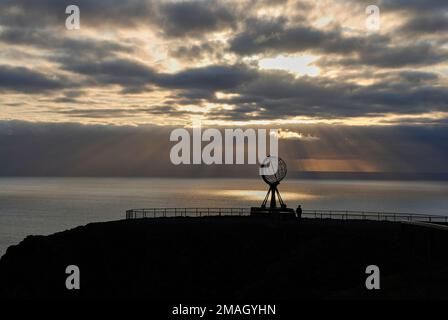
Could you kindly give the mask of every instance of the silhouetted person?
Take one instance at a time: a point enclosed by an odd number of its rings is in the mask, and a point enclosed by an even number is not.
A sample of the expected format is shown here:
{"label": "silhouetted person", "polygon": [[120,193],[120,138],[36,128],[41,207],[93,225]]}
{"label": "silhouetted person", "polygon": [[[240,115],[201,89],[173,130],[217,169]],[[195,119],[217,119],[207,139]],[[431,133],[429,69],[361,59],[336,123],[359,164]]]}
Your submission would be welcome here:
{"label": "silhouetted person", "polygon": [[298,205],[297,209],[296,210],[297,217],[300,221],[302,214],[302,210],[301,205]]}

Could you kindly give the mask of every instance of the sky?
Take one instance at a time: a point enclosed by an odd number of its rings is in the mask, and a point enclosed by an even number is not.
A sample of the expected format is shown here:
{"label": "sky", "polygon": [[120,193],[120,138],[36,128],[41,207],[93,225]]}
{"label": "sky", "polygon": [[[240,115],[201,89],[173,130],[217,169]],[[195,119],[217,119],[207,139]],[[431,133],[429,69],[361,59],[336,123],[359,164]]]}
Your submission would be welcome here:
{"label": "sky", "polygon": [[[204,127],[275,128],[280,130],[280,155],[287,159],[291,172],[392,172],[399,173],[448,173],[448,3],[444,0],[332,0],[309,1],[303,0],[207,0],[199,1],[99,0],[0,0],[0,175],[125,175],[224,176],[239,175],[248,170],[238,168],[174,168],[169,159],[169,132],[175,128],[190,126],[193,121],[200,121]],[[74,3],[80,8],[80,30],[67,30],[65,8]],[[375,4],[380,10],[379,30],[366,27],[366,8]]]}

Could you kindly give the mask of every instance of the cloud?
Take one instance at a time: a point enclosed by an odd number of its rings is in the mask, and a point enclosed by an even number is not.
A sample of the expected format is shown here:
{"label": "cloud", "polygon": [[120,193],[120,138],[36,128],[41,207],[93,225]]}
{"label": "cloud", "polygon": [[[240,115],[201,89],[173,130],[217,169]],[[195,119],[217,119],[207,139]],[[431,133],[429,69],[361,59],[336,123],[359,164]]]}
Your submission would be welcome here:
{"label": "cloud", "polygon": [[107,59],[100,61],[71,60],[65,61],[63,66],[66,70],[84,75],[90,76],[95,82],[103,84],[118,84],[124,86],[132,86],[140,88],[150,84],[154,81],[156,74],[153,69],[139,62],[127,59],[118,59]]}
{"label": "cloud", "polygon": [[[327,58],[329,60],[334,59],[336,64],[341,64],[349,66],[358,65],[369,65],[387,68],[399,68],[405,66],[431,65],[443,62],[448,59],[448,50],[434,47],[430,42],[419,41],[408,44],[400,44],[392,43],[391,37],[377,35],[351,36],[344,35],[339,27],[334,28],[330,31],[320,30],[307,25],[289,26],[285,18],[277,18],[273,20],[261,20],[257,19],[247,20],[246,29],[230,40],[230,50],[240,55],[254,55],[258,54],[271,55],[276,55],[283,53],[313,52],[319,54],[330,54],[335,56]],[[337,58],[343,54],[342,60]]]}
{"label": "cloud", "polygon": [[447,34],[448,30],[448,10],[447,8],[445,12],[432,13],[425,15],[417,15],[408,20],[400,29],[400,31],[411,35],[420,34],[434,35],[435,34]]}
{"label": "cloud", "polygon": [[[234,27],[237,21],[236,12],[223,2],[215,0],[166,1],[134,0],[79,0],[75,3],[80,9],[82,20],[82,26],[87,26],[91,28],[112,26],[132,29],[147,25],[158,28],[165,36],[173,37],[198,36],[213,31],[218,31],[225,28]],[[74,5],[73,1],[67,0],[5,0],[0,3],[0,12],[5,13],[0,16],[0,25],[33,28],[50,26],[64,30],[66,17],[65,10],[69,5]]]}
{"label": "cloud", "polygon": [[[151,176],[180,177],[257,177],[257,166],[242,165],[238,166],[177,166],[171,164],[169,156],[173,143],[169,141],[169,134],[175,127],[161,126],[100,126],[63,123],[36,123],[13,121],[0,121],[0,176]],[[303,136],[320,137],[311,141],[300,139],[280,139],[279,144],[279,152],[289,165],[289,175],[293,178],[299,168],[293,165],[298,160],[315,159],[323,172],[331,169],[334,163],[347,163],[345,171],[369,170],[369,167],[381,172],[394,172],[397,178],[406,173],[446,173],[446,160],[448,156],[446,146],[447,127],[418,127],[410,126],[388,127],[360,127],[313,125],[288,126],[282,130],[299,133]]]}
{"label": "cloud", "polygon": [[308,141],[314,141],[319,140],[319,137],[313,136],[309,134],[304,134],[300,132],[296,132],[288,130],[280,130],[278,134],[278,137],[281,139],[297,140]]}
{"label": "cloud", "polygon": [[33,29],[19,27],[15,28],[6,27],[0,33],[0,41],[8,44],[25,46],[35,48],[46,49],[52,51],[52,56],[66,56],[78,59],[84,58],[103,57],[117,53],[128,53],[132,52],[132,47],[128,44],[115,41],[106,40],[102,40],[95,38],[86,38],[88,37],[78,38],[74,37],[72,38],[55,35],[54,30]]}
{"label": "cloud", "polygon": [[173,89],[187,89],[191,92],[196,91],[203,91],[209,93],[205,96],[210,96],[214,91],[221,90],[228,90],[233,89],[257,76],[257,71],[242,64],[238,65],[213,65],[205,67],[187,69],[173,74],[161,73],[142,63],[134,60],[114,58],[101,61],[84,61],[72,60],[64,61],[63,68],[69,71],[88,76],[97,83],[106,84],[118,84],[129,89],[135,88],[136,89],[145,88],[149,85],[156,85],[162,88]]}
{"label": "cloud", "polygon": [[365,42],[365,38],[351,37],[346,37],[342,35],[341,30],[337,28],[330,31],[323,31],[310,26],[305,25],[289,26],[287,19],[282,17],[268,20],[254,19],[247,19],[244,31],[236,35],[230,42],[230,50],[241,55],[250,55],[262,53],[268,54],[289,53],[294,53],[307,50],[318,52],[335,53],[346,53],[353,52]]}
{"label": "cloud", "polygon": [[125,118],[130,118],[155,115],[174,116],[180,117],[190,115],[199,114],[198,112],[190,111],[185,111],[179,110],[171,106],[165,106],[153,106],[149,107],[137,106],[132,106],[129,108],[104,108],[100,109],[94,108],[68,108],[56,111],[58,113],[69,117],[73,119],[76,118],[103,119],[120,117]]}
{"label": "cloud", "polygon": [[[204,101],[234,105],[231,110],[214,109],[207,114],[212,118],[231,120],[282,119],[294,116],[302,116],[318,118],[336,118],[364,116],[376,116],[380,114],[410,114],[448,111],[448,92],[445,87],[431,85],[439,79],[439,75],[428,72],[404,71],[397,73],[386,73],[378,76],[386,80],[369,86],[362,86],[347,82],[321,77],[295,77],[290,73],[282,71],[263,71],[243,64],[233,65],[216,65],[187,69],[173,74],[161,73],[138,61],[117,58],[100,61],[69,61],[63,66],[66,70],[86,76],[90,79],[84,86],[120,85],[128,93],[139,93],[154,87],[164,90],[171,90],[172,110],[178,109],[173,105],[199,105]],[[2,82],[3,87],[8,85],[10,90],[30,91],[34,92],[65,88],[61,79],[46,79],[44,75],[31,73],[25,74],[26,70],[20,69],[15,72],[16,82]],[[230,98],[220,99],[215,96],[216,91],[230,94]],[[58,103],[71,102],[78,102],[72,99],[61,98]],[[107,107],[95,114],[103,114]],[[10,71],[4,78],[13,76]],[[117,117],[123,114],[114,113]],[[26,77],[32,80],[25,81]]]}
{"label": "cloud", "polygon": [[68,86],[69,82],[64,77],[52,76],[23,67],[17,67],[4,65],[0,65],[0,90],[5,91],[14,91],[26,93],[36,93],[44,91],[57,90]]}
{"label": "cloud", "polygon": [[229,6],[224,6],[221,2],[214,0],[203,0],[191,1],[170,2],[162,3],[158,7],[158,14],[156,18],[163,31],[166,36],[171,37],[200,36],[213,31],[218,31],[229,28],[235,28],[237,21],[236,12]]}
{"label": "cloud", "polygon": [[[57,27],[61,29],[65,28],[65,20],[67,16],[65,12],[66,7],[75,4],[70,0],[5,0],[0,3],[0,11],[2,14],[0,17],[0,24],[9,26],[46,27],[50,26]],[[139,24],[150,18],[153,11],[151,1],[143,0],[129,0],[125,1],[119,0],[77,0],[76,5],[80,8],[82,19],[82,24],[91,26],[108,25],[119,25],[123,27],[134,27]]]}
{"label": "cloud", "polygon": [[346,64],[353,65],[358,63],[388,68],[400,68],[406,66],[426,66],[443,62],[448,61],[448,51],[444,49],[436,48],[431,44],[427,42],[416,42],[415,44],[409,45],[381,47],[372,48],[372,50],[361,50],[358,61],[348,60]]}
{"label": "cloud", "polygon": [[435,87],[430,84],[424,85],[416,79],[429,78],[433,79],[437,76],[427,73],[403,73],[394,79],[368,86],[362,86],[351,83],[319,77],[306,77],[296,78],[289,73],[277,71],[258,72],[258,76],[231,92],[238,95],[225,101],[236,106],[232,109],[220,114],[218,110],[209,116],[230,120],[279,119],[287,119],[293,116],[307,116],[317,118],[338,118],[362,116],[371,116],[390,113],[403,114],[411,114],[440,111],[448,112],[448,92],[445,87]]}
{"label": "cloud", "polygon": [[208,90],[228,90],[233,89],[257,77],[257,71],[248,67],[242,63],[238,65],[213,65],[205,67],[188,69],[171,75],[160,75],[157,83],[161,86],[168,88],[193,89]]}
{"label": "cloud", "polygon": [[448,10],[447,2],[443,0],[427,0],[423,1],[417,0],[383,0],[380,2],[380,6],[381,6],[390,10],[409,11],[418,13],[425,12],[439,12],[442,10]]}
{"label": "cloud", "polygon": [[222,60],[225,48],[223,43],[216,41],[207,41],[199,44],[187,45],[181,45],[178,47],[170,50],[170,56],[174,57],[177,59],[188,62],[193,61],[200,61],[205,59],[218,60]]}
{"label": "cloud", "polygon": [[[171,114],[173,122],[183,123],[188,116],[202,113],[204,120],[219,121],[328,121],[349,122],[358,117],[376,119],[382,117],[382,123],[393,124],[407,122],[443,125],[447,109],[447,49],[443,18],[447,10],[446,1],[379,1],[386,24],[378,33],[367,32],[359,21],[365,17],[364,6],[368,1],[354,3],[348,0],[322,4],[306,1],[213,1],[81,0],[77,2],[81,9],[81,30],[76,32],[65,31],[65,6],[73,3],[63,0],[6,0],[0,2],[0,48],[4,54],[0,59],[0,86],[4,106],[2,118],[42,119],[42,111],[56,121],[79,118],[83,121],[127,122],[130,118],[138,122],[130,113],[151,115],[139,121],[161,122],[162,116],[156,109]],[[321,73],[312,78],[299,73],[293,73],[294,67],[285,67],[286,71],[260,69],[260,61],[267,59],[275,64],[280,56],[294,64],[293,56],[305,56],[313,58]],[[318,20],[329,16],[333,22],[323,25]],[[19,114],[13,109],[20,104],[25,112]],[[69,90],[79,92],[73,96]],[[35,100],[36,93],[43,95]]]}

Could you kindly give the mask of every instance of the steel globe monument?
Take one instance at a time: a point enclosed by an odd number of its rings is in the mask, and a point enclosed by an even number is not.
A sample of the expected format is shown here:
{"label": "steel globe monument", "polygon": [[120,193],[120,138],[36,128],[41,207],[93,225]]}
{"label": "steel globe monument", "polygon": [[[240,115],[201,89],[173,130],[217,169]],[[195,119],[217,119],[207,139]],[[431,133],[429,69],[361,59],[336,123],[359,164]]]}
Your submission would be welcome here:
{"label": "steel globe monument", "polygon": [[275,215],[283,217],[295,217],[294,210],[287,207],[282,198],[278,189],[278,186],[282,180],[286,177],[287,171],[287,167],[286,162],[282,159],[269,156],[261,163],[260,167],[263,171],[262,179],[269,185],[269,189],[260,207],[251,207],[251,215],[255,215],[268,216]]}

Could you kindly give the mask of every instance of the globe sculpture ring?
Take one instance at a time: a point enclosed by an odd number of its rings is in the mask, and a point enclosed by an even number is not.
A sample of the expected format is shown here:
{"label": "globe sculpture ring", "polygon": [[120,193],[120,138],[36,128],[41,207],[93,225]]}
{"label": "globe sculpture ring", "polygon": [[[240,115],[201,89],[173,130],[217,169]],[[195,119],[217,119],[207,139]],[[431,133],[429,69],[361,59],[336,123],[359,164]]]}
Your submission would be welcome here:
{"label": "globe sculpture ring", "polygon": [[273,164],[273,159],[277,159],[272,156],[268,156],[263,162],[260,166],[269,174],[263,175],[262,176],[263,179],[267,184],[272,185],[277,184],[282,180],[284,179],[287,173],[287,168],[286,164],[284,160],[280,158],[277,158],[278,161],[277,170],[275,173],[275,167]]}

